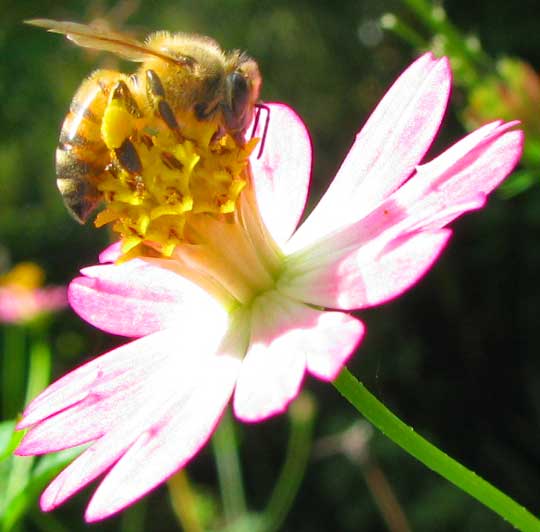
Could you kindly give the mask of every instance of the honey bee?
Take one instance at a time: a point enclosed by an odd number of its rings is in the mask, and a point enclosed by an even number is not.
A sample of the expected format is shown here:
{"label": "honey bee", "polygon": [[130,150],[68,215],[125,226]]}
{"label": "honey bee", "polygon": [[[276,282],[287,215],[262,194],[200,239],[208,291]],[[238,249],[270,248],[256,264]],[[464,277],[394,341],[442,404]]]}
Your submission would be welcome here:
{"label": "honey bee", "polygon": [[[194,34],[159,32],[150,34],[143,43],[126,34],[113,31],[104,26],[35,18],[26,22],[55,33],[65,34],[69,40],[82,47],[109,52],[128,60],[142,63],[135,73],[128,75],[112,70],[97,70],[84,81],[76,92],[62,127],[56,155],[57,186],[68,210],[79,223],[84,223],[101,200],[95,184],[105,172],[114,171],[113,163],[137,177],[141,169],[141,163],[136,147],[128,135],[114,151],[114,162],[103,139],[101,126],[105,109],[110,102],[116,100],[134,117],[140,117],[149,110],[164,123],[165,127],[182,139],[182,117],[191,112],[198,121],[215,121],[218,125],[216,137],[229,134],[239,145],[243,145],[246,131],[253,118],[260,92],[261,80],[257,63],[246,54],[235,50],[227,53],[211,38]],[[152,138],[143,139],[151,144]]]}

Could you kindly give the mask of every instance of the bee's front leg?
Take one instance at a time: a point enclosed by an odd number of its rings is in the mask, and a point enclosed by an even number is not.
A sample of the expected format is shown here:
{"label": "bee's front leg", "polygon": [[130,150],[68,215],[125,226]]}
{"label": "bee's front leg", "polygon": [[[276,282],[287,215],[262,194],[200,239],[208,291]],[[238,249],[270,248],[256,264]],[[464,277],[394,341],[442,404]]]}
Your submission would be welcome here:
{"label": "bee's front leg", "polygon": [[119,80],[114,86],[111,91],[110,98],[110,102],[116,102],[126,110],[131,115],[136,118],[141,118],[143,115],[139,107],[128,86],[124,80]]}
{"label": "bee's front leg", "polygon": [[130,91],[125,81],[119,80],[112,88],[109,96],[109,100],[107,108],[105,112],[106,121],[105,130],[103,130],[104,138],[108,146],[113,149],[118,164],[128,173],[136,176],[142,174],[142,164],[135,146],[130,139],[130,134],[129,127],[125,126],[130,123],[130,119],[126,114],[134,118],[140,118],[143,116],[136,101]]}
{"label": "bee's front leg", "polygon": [[150,69],[145,72],[146,78],[146,88],[147,98],[154,111],[165,123],[170,130],[174,132],[179,142],[183,142],[185,140],[180,131],[180,127],[172,109],[166,98],[165,92],[161,80],[155,71]]}

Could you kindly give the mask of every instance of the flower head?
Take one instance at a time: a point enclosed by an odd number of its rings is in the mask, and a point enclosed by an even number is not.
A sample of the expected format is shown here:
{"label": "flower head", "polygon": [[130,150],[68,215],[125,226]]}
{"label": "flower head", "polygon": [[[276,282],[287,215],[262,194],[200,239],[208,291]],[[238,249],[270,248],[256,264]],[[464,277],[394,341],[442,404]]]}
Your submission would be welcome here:
{"label": "flower head", "polygon": [[14,266],[11,270],[0,277],[0,322],[15,324],[26,323],[44,314],[62,309],[67,306],[67,297],[66,288],[62,286],[51,286],[43,287],[44,277],[44,271],[37,265],[30,262],[23,262]]}
{"label": "flower head", "polygon": [[[410,66],[396,81],[362,129],[328,191],[303,224],[295,231],[306,201],[311,163],[310,142],[304,126],[294,111],[281,104],[270,104],[270,122],[262,157],[253,156],[241,177],[246,181],[231,211],[187,219],[182,237],[168,252],[107,265],[123,254],[119,244],[102,253],[102,264],[88,268],[70,284],[70,304],[86,320],[107,332],[138,338],[76,369],[52,385],[28,406],[18,428],[30,428],[17,451],[21,455],[39,454],[93,442],[42,494],[42,509],[53,509],[103,473],[107,473],[88,505],[86,520],[100,520],[126,507],[159,484],[190,460],[208,439],[231,397],[236,417],[247,422],[258,421],[283,411],[298,392],[306,372],[324,380],[333,380],[362,339],[365,329],[360,320],[342,311],[371,307],[397,296],[421,278],[437,258],[452,234],[446,225],[464,212],[482,207],[489,192],[513,169],[521,153],[522,136],[513,123],[493,122],[477,130],[428,163],[419,164],[433,140],[445,111],[451,84],[448,62],[426,54]],[[161,251],[154,241],[149,247]]]}

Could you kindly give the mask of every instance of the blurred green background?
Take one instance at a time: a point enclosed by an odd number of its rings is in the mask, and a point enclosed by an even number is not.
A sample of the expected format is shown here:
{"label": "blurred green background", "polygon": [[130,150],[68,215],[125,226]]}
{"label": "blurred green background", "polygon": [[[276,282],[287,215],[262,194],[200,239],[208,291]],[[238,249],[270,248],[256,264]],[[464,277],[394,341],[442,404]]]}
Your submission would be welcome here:
{"label": "blurred green background", "polygon": [[[85,265],[93,264],[108,240],[107,231],[79,225],[67,215],[55,186],[54,153],[60,126],[78,84],[94,69],[117,60],[71,46],[65,39],[21,24],[22,19],[40,17],[85,21],[104,16],[140,35],[159,29],[203,33],[214,37],[226,48],[243,48],[258,60],[264,79],[263,100],[286,102],[298,111],[310,129],[315,150],[314,177],[310,206],[317,201],[339,166],[355,134],[394,77],[419,53],[401,40],[381,30],[376,22],[390,10],[421,30],[412,14],[399,1],[375,0],[330,2],[238,0],[219,1],[75,2],[3,0],[0,37],[0,244],[10,251],[12,263],[33,259],[45,268],[49,283],[65,284]],[[420,433],[536,513],[540,513],[540,362],[539,355],[540,187],[536,186],[509,200],[495,193],[485,209],[453,224],[455,236],[435,267],[414,289],[396,301],[358,314],[367,324],[368,334],[349,367],[374,393]],[[384,472],[413,531],[510,531],[502,520],[409,457],[380,434],[373,434],[364,466],[344,454],[337,443],[329,446],[326,438],[346,429],[359,418],[331,386],[308,379],[307,385],[318,402],[314,448],[298,498],[283,527],[283,531],[388,531],[366,482],[367,463]],[[540,69],[540,35],[534,2],[475,2],[456,0],[444,3],[450,18],[466,33],[475,33],[491,56],[516,55]],[[144,508],[90,527],[81,520],[90,489],[54,513],[54,521],[35,515],[19,524],[19,530],[169,531],[177,529],[164,487],[150,495]],[[261,424],[240,427],[241,454],[249,504],[255,510],[263,505],[284,456],[288,430],[284,416]],[[121,342],[88,326],[67,310],[53,320],[50,330],[54,377]],[[435,153],[465,134],[457,118],[465,100],[462,90],[456,89],[441,133],[431,153]],[[208,448],[188,468],[194,483],[210,493],[215,487],[215,470]],[[130,72],[134,65],[119,62],[118,66]]]}

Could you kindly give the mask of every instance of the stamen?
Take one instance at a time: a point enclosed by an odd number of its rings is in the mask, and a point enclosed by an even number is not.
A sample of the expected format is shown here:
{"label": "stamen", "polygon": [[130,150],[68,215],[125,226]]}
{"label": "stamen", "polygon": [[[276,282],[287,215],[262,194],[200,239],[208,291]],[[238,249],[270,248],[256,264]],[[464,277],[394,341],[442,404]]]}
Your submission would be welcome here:
{"label": "stamen", "polygon": [[232,216],[237,207],[237,202],[249,179],[248,160],[259,139],[253,138],[248,142],[240,144],[229,134],[221,134],[218,121],[199,121],[191,112],[175,118],[175,124],[182,123],[182,135],[178,135],[170,120],[163,120],[163,114],[156,113],[147,105],[139,104],[140,116],[132,111],[137,103],[129,93],[115,94],[109,98],[102,120],[102,137],[111,155],[111,162],[97,186],[107,206],[96,218],[96,225],[112,224],[113,228],[122,237],[124,253],[134,254],[138,248],[142,254],[149,247],[169,258],[177,245],[185,242],[197,244],[186,232],[186,227],[205,216]]}

